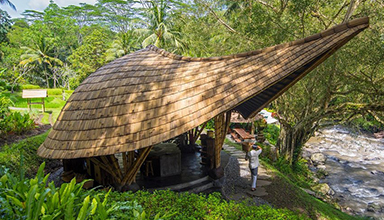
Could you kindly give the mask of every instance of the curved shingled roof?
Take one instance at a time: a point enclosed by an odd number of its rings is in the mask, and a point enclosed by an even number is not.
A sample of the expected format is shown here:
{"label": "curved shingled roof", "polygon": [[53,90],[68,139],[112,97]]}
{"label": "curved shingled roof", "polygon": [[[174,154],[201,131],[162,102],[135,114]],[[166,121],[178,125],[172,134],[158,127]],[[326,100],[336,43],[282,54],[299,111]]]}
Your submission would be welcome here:
{"label": "curved shingled roof", "polygon": [[198,58],[182,57],[152,46],[117,59],[100,68],[83,81],[67,102],[47,138],[38,150],[38,156],[65,159],[107,155],[135,150],[159,143],[183,133],[228,110],[237,110],[245,118],[253,116],[264,107],[361,31],[368,27],[369,18],[361,18],[334,27],[321,33],[299,40],[255,51],[222,57]]}

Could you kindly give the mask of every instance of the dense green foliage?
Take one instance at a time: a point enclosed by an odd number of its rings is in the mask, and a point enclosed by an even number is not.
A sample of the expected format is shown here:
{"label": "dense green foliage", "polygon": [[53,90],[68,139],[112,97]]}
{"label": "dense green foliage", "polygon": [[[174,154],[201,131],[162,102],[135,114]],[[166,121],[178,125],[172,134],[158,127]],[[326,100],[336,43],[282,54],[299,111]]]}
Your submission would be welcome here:
{"label": "dense green foliage", "polygon": [[27,176],[31,177],[35,173],[40,165],[46,159],[37,156],[36,152],[38,148],[43,142],[47,136],[48,132],[40,135],[25,139],[17,143],[9,145],[1,146],[0,151],[0,164],[6,167],[13,173],[25,172]]}
{"label": "dense green foliage", "polygon": [[53,182],[47,183],[48,175],[45,176],[43,171],[45,164],[44,162],[40,167],[34,179],[19,179],[8,173],[4,174],[0,179],[0,217],[4,219],[26,219],[30,220],[35,219],[76,219],[80,220],[89,219],[106,219],[116,207],[114,206],[107,207],[107,201],[108,193],[98,194],[91,196],[92,191],[83,191],[82,187],[86,180],[77,185],[75,178],[69,183],[64,183],[58,189]]}
{"label": "dense green foliage", "polygon": [[4,96],[0,96],[0,135],[4,136],[8,134],[21,134],[27,131],[31,130],[36,127],[35,126],[34,120],[32,119],[28,113],[27,114],[23,114],[19,112],[11,112],[8,107],[11,106],[12,102],[9,98]]}
{"label": "dense green foliage", "polygon": [[271,145],[276,145],[280,131],[280,128],[277,126],[273,124],[267,124],[263,131],[262,131],[265,137]]}
{"label": "dense green foliage", "polygon": [[306,218],[286,209],[274,209],[268,206],[253,206],[248,200],[241,203],[229,202],[221,198],[220,194],[214,193],[207,196],[187,193],[177,193],[170,191],[155,191],[153,194],[145,191],[139,191],[135,193],[127,192],[126,193],[98,191],[87,191],[81,190],[84,182],[77,184],[75,178],[69,183],[64,183],[58,188],[54,186],[53,182],[47,184],[48,175],[44,176],[43,170],[45,165],[44,162],[40,167],[35,178],[31,179],[18,178],[7,172],[3,173],[0,179],[0,217],[8,219],[112,219],[229,219],[306,219]]}
{"label": "dense green foliage", "polygon": [[240,203],[236,203],[232,201],[227,201],[222,198],[220,194],[214,193],[209,195],[185,193],[177,193],[170,191],[155,191],[153,194],[145,191],[139,191],[135,193],[111,193],[110,196],[112,200],[122,202],[135,200],[150,215],[160,214],[161,215],[172,215],[171,219],[304,219],[306,218],[291,211],[284,209],[274,209],[268,206],[255,206],[247,201]]}

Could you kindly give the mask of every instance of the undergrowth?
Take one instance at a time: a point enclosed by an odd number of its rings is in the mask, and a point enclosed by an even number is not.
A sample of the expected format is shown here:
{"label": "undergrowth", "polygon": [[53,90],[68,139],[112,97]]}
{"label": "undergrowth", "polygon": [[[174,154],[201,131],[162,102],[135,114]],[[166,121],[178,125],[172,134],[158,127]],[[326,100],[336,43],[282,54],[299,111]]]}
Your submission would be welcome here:
{"label": "undergrowth", "polygon": [[[17,173],[24,170],[26,174],[30,177],[35,173],[42,162],[46,160],[46,159],[39,157],[36,152],[39,146],[43,143],[47,136],[49,131],[46,133],[29,138],[23,140],[17,143],[0,147],[0,164],[3,165],[9,169],[11,173]],[[20,165],[20,160],[22,162]]]}

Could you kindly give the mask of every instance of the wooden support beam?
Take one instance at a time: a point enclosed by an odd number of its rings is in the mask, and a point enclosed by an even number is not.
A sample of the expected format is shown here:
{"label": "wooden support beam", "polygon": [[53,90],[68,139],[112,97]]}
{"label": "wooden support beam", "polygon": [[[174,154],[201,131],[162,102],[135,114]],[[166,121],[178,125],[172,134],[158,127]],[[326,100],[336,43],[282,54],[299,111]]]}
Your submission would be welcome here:
{"label": "wooden support beam", "polygon": [[134,162],[135,158],[135,151],[131,151],[129,152],[128,153],[128,167],[132,166]]}
{"label": "wooden support beam", "polygon": [[123,175],[124,177],[127,173],[128,167],[128,160],[127,153],[125,152],[122,153],[123,166],[124,170],[124,175]]}
{"label": "wooden support beam", "polygon": [[118,162],[117,158],[113,155],[110,155],[109,157],[111,161],[116,173],[119,177],[121,179],[123,178],[123,174],[118,163]]}
{"label": "wooden support beam", "polygon": [[196,134],[194,138],[194,144],[196,142],[199,137],[206,126],[207,124],[207,122],[205,122],[205,124],[204,122],[199,130],[198,131],[198,127],[195,129],[197,130]]}
{"label": "wooden support beam", "polygon": [[219,168],[221,164],[221,159],[220,155],[222,147],[223,144],[229,127],[231,115],[231,111],[227,111],[229,112],[219,114],[219,115],[214,118],[215,130],[215,155],[214,168]]}
{"label": "wooden support beam", "polygon": [[153,146],[149,146],[149,147],[143,149],[136,160],[135,161],[133,165],[124,178],[121,183],[122,186],[126,184],[131,184],[134,180],[138,171],[145,160],[149,154]]}
{"label": "wooden support beam", "polygon": [[92,163],[93,163],[107,172],[112,175],[112,177],[116,179],[119,182],[117,183],[121,183],[121,180],[113,170],[108,166],[99,160],[93,157],[91,158],[90,159]]}

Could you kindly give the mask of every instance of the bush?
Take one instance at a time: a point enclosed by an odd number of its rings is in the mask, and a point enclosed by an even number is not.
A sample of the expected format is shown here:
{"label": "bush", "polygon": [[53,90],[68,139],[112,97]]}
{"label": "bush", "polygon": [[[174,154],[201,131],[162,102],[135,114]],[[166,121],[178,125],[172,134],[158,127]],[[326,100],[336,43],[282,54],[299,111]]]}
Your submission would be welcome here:
{"label": "bush", "polygon": [[59,89],[61,88],[57,89],[47,89],[47,92],[48,96],[53,96],[62,95],[63,89]]}
{"label": "bush", "polygon": [[34,122],[29,115],[30,114],[22,114],[19,112],[10,112],[9,108],[13,103],[10,99],[4,96],[0,96],[0,134],[4,136],[10,133],[21,134],[34,128],[35,126]]}
{"label": "bush", "polygon": [[36,85],[28,84],[23,84],[25,85],[21,85],[21,89],[40,89],[40,86]]}
{"label": "bush", "polygon": [[0,134],[4,135],[13,134],[17,134],[19,135],[24,133],[35,128],[35,124],[33,119],[32,119],[28,113],[24,114],[22,114],[19,112],[10,112],[5,118],[1,119],[0,120]]}
{"label": "bush", "polygon": [[10,111],[9,108],[9,107],[14,104],[13,103],[10,99],[4,96],[0,96],[0,120],[4,119]]}
{"label": "bush", "polygon": [[280,131],[280,128],[277,126],[272,124],[268,124],[264,130],[263,131],[264,136],[272,145],[276,145]]}
{"label": "bush", "polygon": [[44,176],[43,170],[45,165],[44,162],[40,167],[35,178],[29,180],[19,179],[15,177],[11,174],[7,173],[0,178],[0,217],[3,219],[87,219],[107,219],[116,207],[112,206],[108,209],[106,208],[108,193],[97,194],[93,196],[90,195],[92,191],[83,191],[82,187],[86,180],[77,185],[75,178],[69,183],[62,184],[60,188],[56,188],[53,182],[49,183],[47,188],[47,180],[49,175]]}
{"label": "bush", "polygon": [[[150,218],[151,216],[147,215],[143,208],[134,201],[127,201],[108,203],[108,197],[111,192],[89,190],[87,191],[81,189],[87,180],[77,184],[75,178],[69,183],[64,183],[58,188],[51,182],[47,184],[49,174],[44,176],[43,170],[46,163],[42,163],[35,177],[29,180],[18,178],[7,172],[4,168],[0,169],[1,172],[5,173],[0,179],[0,219],[75,219],[79,220],[88,219],[99,220],[110,219],[160,219],[160,214],[155,215],[154,218]],[[163,219],[170,216],[162,216]]]}

